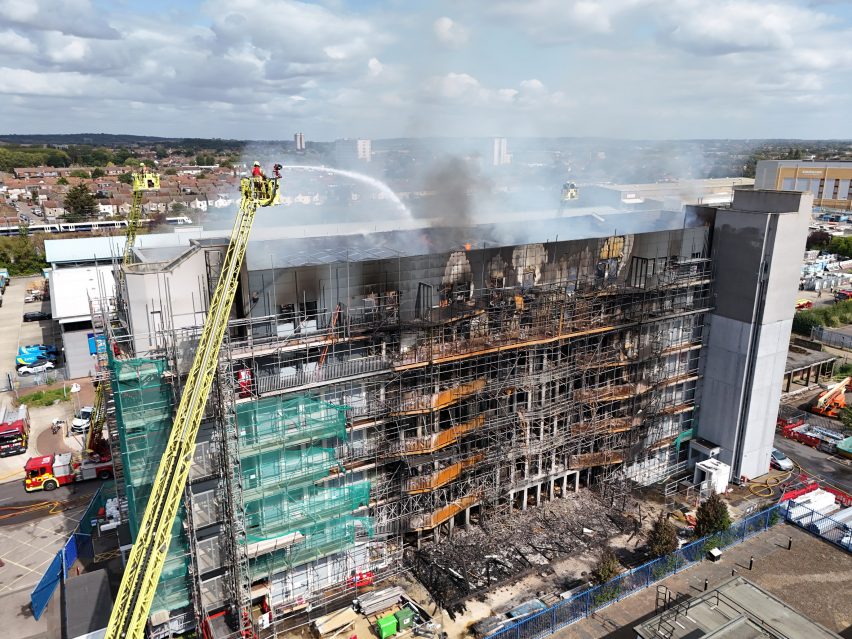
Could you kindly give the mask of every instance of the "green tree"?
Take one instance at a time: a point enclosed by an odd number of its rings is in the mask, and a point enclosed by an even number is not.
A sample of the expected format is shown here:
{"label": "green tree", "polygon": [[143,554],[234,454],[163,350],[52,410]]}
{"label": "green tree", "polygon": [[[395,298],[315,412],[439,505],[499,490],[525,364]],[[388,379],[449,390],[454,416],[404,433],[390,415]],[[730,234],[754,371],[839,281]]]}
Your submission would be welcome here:
{"label": "green tree", "polygon": [[60,185],[67,185],[69,184],[68,180],[64,177],[60,177],[57,181],[57,184]]}
{"label": "green tree", "polygon": [[16,237],[0,237],[0,267],[7,268],[12,276],[37,273],[47,265],[43,258],[43,251],[39,249],[24,226]]}
{"label": "green tree", "polygon": [[727,506],[716,492],[711,492],[711,495],[703,502],[699,506],[696,512],[696,518],[695,535],[700,538],[719,532],[726,530],[731,526],[731,519]]}
{"label": "green tree", "polygon": [[173,168],[167,168],[164,172],[165,175],[169,175],[172,176],[177,175],[177,170]]}
{"label": "green tree", "polygon": [[655,521],[647,537],[649,551],[653,557],[661,557],[669,554],[675,551],[678,547],[677,530],[665,515],[661,512],[659,516]]}
{"label": "green tree", "polygon": [[94,168],[91,172],[91,178],[96,179],[103,177],[104,177],[105,173],[105,171],[101,168]]}
{"label": "green tree", "polygon": [[208,166],[212,165],[216,163],[216,158],[211,154],[198,154],[195,158],[195,164],[198,166]]}
{"label": "green tree", "polygon": [[90,179],[91,175],[88,171],[80,169],[71,170],[69,175],[72,177],[86,179]]}
{"label": "green tree", "polygon": [[600,556],[592,572],[593,579],[596,583],[601,584],[605,583],[617,575],[620,571],[621,567],[613,551],[606,546],[602,551]]}
{"label": "green tree", "polygon": [[155,146],[155,154],[158,160],[159,159],[163,159],[167,157],[168,157],[168,151],[165,147],[161,146],[157,146],[156,148]]}
{"label": "green tree", "polygon": [[119,182],[129,185],[131,185],[133,182],[132,174],[130,172],[126,172],[120,174],[117,178]]}
{"label": "green tree", "polygon": [[175,202],[170,205],[170,212],[177,214],[184,214],[187,210],[187,206],[181,202]]}
{"label": "green tree", "polygon": [[844,257],[852,257],[852,236],[848,237],[832,237],[827,249],[832,253],[835,253]]}
{"label": "green tree", "polygon": [[64,202],[64,207],[66,210],[66,219],[71,222],[83,220],[94,216],[97,210],[97,204],[96,200],[85,183],[80,183],[71,188],[66,195]]}

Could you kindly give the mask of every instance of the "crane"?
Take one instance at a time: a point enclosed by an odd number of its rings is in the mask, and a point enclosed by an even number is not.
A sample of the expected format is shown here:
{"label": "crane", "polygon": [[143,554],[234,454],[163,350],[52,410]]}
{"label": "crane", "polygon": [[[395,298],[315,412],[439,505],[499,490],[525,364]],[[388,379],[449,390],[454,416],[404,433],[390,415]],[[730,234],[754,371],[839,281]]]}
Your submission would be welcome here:
{"label": "crane", "polygon": [[173,424],[151,491],[137,537],[129,557],[105,635],[106,639],[141,639],[164,564],[170,541],[170,534],[182,497],[192,461],[196,437],[218,363],[218,355],[227,325],[256,210],[279,203],[279,174],[276,166],[275,178],[243,178],[240,184],[241,204],[230,238],[218,282],[211,301],[192,365],[179,403]]}

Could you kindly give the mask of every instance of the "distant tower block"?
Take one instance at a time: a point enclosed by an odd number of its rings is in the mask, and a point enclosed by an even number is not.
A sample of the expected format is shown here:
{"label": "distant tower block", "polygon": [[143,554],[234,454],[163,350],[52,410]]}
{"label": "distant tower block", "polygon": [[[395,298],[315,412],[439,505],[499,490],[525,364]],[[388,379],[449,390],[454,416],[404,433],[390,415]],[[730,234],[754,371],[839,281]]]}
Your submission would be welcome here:
{"label": "distant tower block", "polygon": [[294,134],[295,150],[298,152],[305,151],[305,143],[304,134],[300,132]]}
{"label": "distant tower block", "polygon": [[508,151],[507,138],[494,138],[493,143],[493,166],[497,166],[506,165],[511,163],[511,156]]}

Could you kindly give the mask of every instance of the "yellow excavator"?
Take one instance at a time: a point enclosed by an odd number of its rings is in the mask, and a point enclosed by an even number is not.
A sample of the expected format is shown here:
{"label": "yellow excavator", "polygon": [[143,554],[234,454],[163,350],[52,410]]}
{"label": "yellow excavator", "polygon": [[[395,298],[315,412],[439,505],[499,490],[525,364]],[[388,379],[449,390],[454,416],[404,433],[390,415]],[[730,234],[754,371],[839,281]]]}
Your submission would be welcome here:
{"label": "yellow excavator", "polygon": [[188,377],[180,401],[169,437],[151,491],[137,537],[130,554],[105,635],[106,639],[142,639],[159,579],[165,562],[170,540],[170,532],[182,499],[192,460],[197,435],[207,399],[216,373],[219,352],[235,295],[251,229],[257,208],[279,204],[279,172],[276,164],[275,177],[242,178],[241,183],[241,204],[230,238],[222,268]]}

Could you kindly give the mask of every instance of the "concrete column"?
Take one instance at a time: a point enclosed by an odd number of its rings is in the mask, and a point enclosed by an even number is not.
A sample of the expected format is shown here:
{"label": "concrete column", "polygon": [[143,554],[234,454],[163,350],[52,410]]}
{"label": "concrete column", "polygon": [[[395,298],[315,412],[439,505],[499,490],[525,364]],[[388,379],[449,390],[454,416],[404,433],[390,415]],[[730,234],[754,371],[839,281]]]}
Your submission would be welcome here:
{"label": "concrete column", "polygon": [[555,485],[555,480],[551,478],[548,482],[548,500],[551,501],[554,499]]}
{"label": "concrete column", "polygon": [[449,519],[447,523],[448,527],[448,539],[451,539],[453,536],[454,525],[454,521],[455,517],[454,516]]}
{"label": "concrete column", "polygon": [[527,505],[528,489],[524,488],[522,492],[522,505],[521,510],[524,511],[527,509]]}
{"label": "concrete column", "polygon": [[567,497],[568,485],[568,473],[561,478],[562,484],[562,496],[563,498]]}
{"label": "concrete column", "polygon": [[538,483],[535,488],[536,492],[536,500],[535,504],[537,507],[541,505],[541,490],[542,484]]}
{"label": "concrete column", "polygon": [[579,473],[575,471],[574,476],[574,492],[578,492],[579,490]]}
{"label": "concrete column", "polygon": [[464,526],[466,530],[470,528],[470,508],[466,508],[464,512]]}

